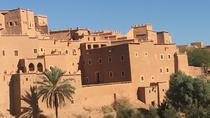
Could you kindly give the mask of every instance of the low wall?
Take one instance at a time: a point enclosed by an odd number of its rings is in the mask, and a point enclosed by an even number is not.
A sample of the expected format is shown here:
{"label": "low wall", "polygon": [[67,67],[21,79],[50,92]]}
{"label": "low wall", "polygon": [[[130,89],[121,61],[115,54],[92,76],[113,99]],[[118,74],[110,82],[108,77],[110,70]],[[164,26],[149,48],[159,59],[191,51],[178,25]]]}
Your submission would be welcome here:
{"label": "low wall", "polygon": [[203,74],[203,70],[202,67],[199,67],[189,66],[189,75],[194,76],[192,77],[196,77],[199,76]]}
{"label": "low wall", "polygon": [[[110,106],[115,100],[122,98],[127,98],[133,107],[139,107],[146,108],[146,105],[137,99],[137,88],[134,84],[129,82],[124,82],[126,83],[119,83],[107,84],[82,86],[81,88],[77,88],[75,92],[74,98],[74,102],[73,104],[67,101],[66,102],[66,106],[63,107],[65,108],[59,109],[60,118],[61,117],[66,118],[64,117],[69,117],[73,114],[83,114],[83,113],[88,111],[90,112],[95,110],[100,111],[102,106]],[[47,116],[52,116],[54,112],[52,111],[54,110],[46,109],[45,103],[41,103],[40,105],[42,110],[44,109],[44,114],[49,115]]]}

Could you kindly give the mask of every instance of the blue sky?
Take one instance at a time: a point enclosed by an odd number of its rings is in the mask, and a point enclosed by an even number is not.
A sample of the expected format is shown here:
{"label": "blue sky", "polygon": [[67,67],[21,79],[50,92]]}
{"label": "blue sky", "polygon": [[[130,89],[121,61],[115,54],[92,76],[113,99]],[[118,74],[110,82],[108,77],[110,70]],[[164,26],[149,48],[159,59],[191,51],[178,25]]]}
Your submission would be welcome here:
{"label": "blue sky", "polygon": [[92,30],[98,30],[105,29],[116,30],[121,32],[125,34],[133,24],[152,23],[154,31],[167,31],[171,33],[174,42],[178,44],[184,44],[189,43],[193,41],[202,41],[205,43],[210,44],[210,1],[208,0],[155,0],[0,0],[0,9],[27,8],[33,10],[37,14],[44,14],[48,16],[48,18],[50,29],[61,29],[70,27],[74,28],[78,27],[88,28]]}

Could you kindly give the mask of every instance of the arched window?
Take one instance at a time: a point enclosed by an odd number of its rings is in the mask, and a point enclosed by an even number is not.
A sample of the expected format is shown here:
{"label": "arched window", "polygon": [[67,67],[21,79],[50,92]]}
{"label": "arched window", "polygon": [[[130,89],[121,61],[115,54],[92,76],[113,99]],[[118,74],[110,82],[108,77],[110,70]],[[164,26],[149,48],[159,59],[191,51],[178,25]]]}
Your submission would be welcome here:
{"label": "arched window", "polygon": [[43,72],[43,66],[40,62],[39,64],[38,62],[37,67],[38,72]]}
{"label": "arched window", "polygon": [[34,65],[35,64],[31,63],[29,65],[29,71],[34,71],[35,69]]}

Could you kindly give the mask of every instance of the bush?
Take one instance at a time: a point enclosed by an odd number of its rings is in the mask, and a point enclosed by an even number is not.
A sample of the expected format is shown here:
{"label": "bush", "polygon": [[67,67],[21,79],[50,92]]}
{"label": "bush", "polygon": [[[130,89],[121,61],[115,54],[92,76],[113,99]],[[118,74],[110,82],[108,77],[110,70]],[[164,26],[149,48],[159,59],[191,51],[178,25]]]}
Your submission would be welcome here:
{"label": "bush", "polygon": [[163,118],[179,118],[178,114],[177,116],[177,111],[173,108],[169,108],[171,109],[167,109],[164,111],[162,111],[162,114]]}
{"label": "bush", "polygon": [[131,108],[131,106],[128,100],[123,98],[124,99],[120,99],[116,101],[112,104],[113,109],[117,112],[117,114],[116,118],[141,118],[145,117],[143,115],[139,110]]}
{"label": "bush", "polygon": [[117,118],[144,118],[143,114],[139,111],[135,109],[127,108],[123,108],[125,109],[121,109],[121,110],[117,112]]}
{"label": "bush", "polygon": [[113,118],[115,117],[111,114],[107,114],[109,115],[105,115],[104,118]]}
{"label": "bush", "polygon": [[145,116],[145,118],[160,118],[158,114],[158,113],[157,109],[153,108],[150,108]]}
{"label": "bush", "polygon": [[119,99],[112,104],[113,109],[116,111],[120,111],[122,109],[126,108],[130,108],[131,104],[130,106],[128,99],[124,98],[120,99]]}
{"label": "bush", "polygon": [[112,107],[108,106],[102,106],[102,108],[101,109],[104,114],[105,114],[113,112],[113,111]]}
{"label": "bush", "polygon": [[189,118],[210,118],[210,111],[207,109],[200,107],[199,108],[195,106],[192,107],[186,110],[186,117]]}

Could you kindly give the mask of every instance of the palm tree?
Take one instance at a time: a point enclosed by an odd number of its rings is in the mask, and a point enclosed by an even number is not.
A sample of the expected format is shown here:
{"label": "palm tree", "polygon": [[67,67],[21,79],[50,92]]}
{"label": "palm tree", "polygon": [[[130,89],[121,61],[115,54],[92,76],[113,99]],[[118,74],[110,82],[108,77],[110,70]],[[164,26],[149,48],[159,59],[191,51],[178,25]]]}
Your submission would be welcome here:
{"label": "palm tree", "polygon": [[73,102],[73,98],[72,95],[74,94],[75,88],[69,83],[69,79],[63,80],[60,78],[66,73],[60,69],[56,67],[51,67],[50,70],[46,70],[44,73],[45,76],[41,77],[42,81],[37,82],[37,83],[39,86],[37,90],[38,90],[39,96],[40,94],[42,98],[42,102],[44,102],[45,100],[47,107],[49,107],[55,109],[55,112],[56,118],[58,118],[58,109],[59,105],[60,107],[65,105],[65,98],[66,98],[72,102]]}
{"label": "palm tree", "polygon": [[26,95],[24,96],[22,96],[21,100],[22,100],[30,106],[26,107],[22,107],[21,109],[22,109],[20,114],[19,115],[20,118],[39,118],[40,116],[41,111],[38,105],[38,101],[40,97],[38,94],[36,90],[36,87],[30,87],[30,92],[26,92]]}

